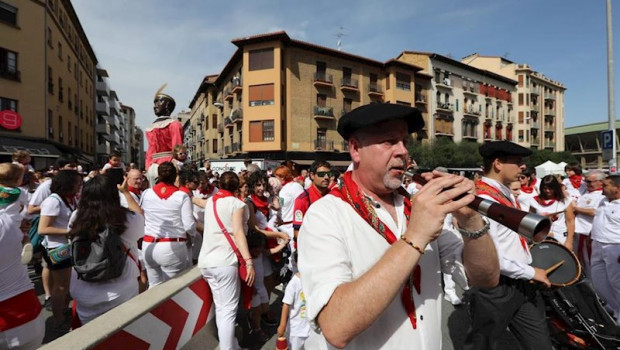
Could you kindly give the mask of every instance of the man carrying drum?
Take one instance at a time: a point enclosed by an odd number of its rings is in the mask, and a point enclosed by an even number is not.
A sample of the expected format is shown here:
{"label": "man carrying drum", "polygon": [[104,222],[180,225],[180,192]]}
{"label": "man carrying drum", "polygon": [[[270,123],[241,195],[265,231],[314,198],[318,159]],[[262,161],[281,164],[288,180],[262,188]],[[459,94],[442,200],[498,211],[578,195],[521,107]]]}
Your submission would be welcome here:
{"label": "man carrying drum", "polygon": [[[471,305],[472,325],[464,346],[466,350],[496,349],[497,341],[502,332],[509,326],[511,331],[525,349],[551,349],[550,337],[545,318],[544,305],[537,285],[528,282],[532,280],[540,282],[546,286],[550,286],[545,270],[528,266],[532,261],[527,240],[512,230],[491,219],[490,233],[498,253],[500,265],[500,281],[498,286],[490,288],[473,288]],[[519,208],[508,186],[511,182],[517,181],[525,167],[523,158],[532,154],[531,150],[507,141],[487,142],[478,149],[483,158],[484,175],[476,184],[477,196],[511,207]]]}

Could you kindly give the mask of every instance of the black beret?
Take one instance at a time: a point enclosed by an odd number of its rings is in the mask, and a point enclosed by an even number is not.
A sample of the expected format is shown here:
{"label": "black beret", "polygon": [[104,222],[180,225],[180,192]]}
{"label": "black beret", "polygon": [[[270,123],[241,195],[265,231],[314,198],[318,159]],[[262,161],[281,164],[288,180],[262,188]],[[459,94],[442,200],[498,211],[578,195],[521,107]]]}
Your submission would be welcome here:
{"label": "black beret", "polygon": [[484,158],[495,158],[503,156],[520,156],[524,157],[529,156],[533,153],[530,149],[509,141],[494,141],[490,142],[487,142],[479,147],[479,151],[480,155]]}
{"label": "black beret", "polygon": [[424,127],[424,121],[422,115],[418,109],[407,106],[397,104],[377,103],[361,106],[343,115],[339,120],[337,130],[342,137],[346,140],[357,130],[369,126],[386,121],[398,119],[404,119],[408,124],[408,132],[412,133]]}

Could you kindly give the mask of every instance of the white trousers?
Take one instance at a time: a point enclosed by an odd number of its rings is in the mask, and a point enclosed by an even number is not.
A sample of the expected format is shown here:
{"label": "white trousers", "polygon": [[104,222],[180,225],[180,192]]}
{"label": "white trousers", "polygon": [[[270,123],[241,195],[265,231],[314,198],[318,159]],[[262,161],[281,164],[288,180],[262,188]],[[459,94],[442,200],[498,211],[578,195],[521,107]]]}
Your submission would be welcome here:
{"label": "white trousers", "polygon": [[235,336],[235,322],[240,296],[240,280],[238,274],[238,266],[227,266],[225,267],[202,268],[201,272],[211,289],[215,310],[215,319],[218,330],[219,346],[220,350],[235,350],[239,349],[238,341]]}
{"label": "white trousers", "polygon": [[[579,261],[581,265],[583,272],[588,280],[591,276],[591,255],[585,243],[584,239],[589,241],[589,234],[574,233],[573,250]],[[580,240],[584,241],[583,242],[580,247]]]}
{"label": "white trousers", "polygon": [[159,164],[155,163],[152,163],[147,170],[147,174],[146,175],[149,182],[150,187],[153,187],[158,176],[158,168]]}
{"label": "white trousers", "polygon": [[38,316],[38,317],[31,321],[20,326],[3,331],[5,332],[0,332],[0,349],[7,349],[16,350],[14,349],[24,350],[37,349],[41,344],[45,335],[45,318],[42,311]]}
{"label": "white trousers", "polygon": [[592,280],[595,290],[599,296],[607,302],[607,308],[615,313],[616,320],[620,322],[620,244],[610,244],[593,241],[592,244],[592,267],[591,265]]}
{"label": "white trousers", "polygon": [[306,340],[308,337],[304,337],[290,336],[288,342],[289,340],[289,350],[300,350],[304,349],[304,345]]}
{"label": "white trousers", "polygon": [[145,265],[150,287],[160,284],[170,279],[191,266],[186,242],[159,242],[157,243],[143,242],[143,249]]}
{"label": "white trousers", "polygon": [[253,259],[255,273],[254,286],[255,292],[252,297],[251,304],[251,308],[257,307],[262,304],[269,303],[269,297],[266,288],[264,284],[264,276],[263,255],[262,252],[259,256]]}

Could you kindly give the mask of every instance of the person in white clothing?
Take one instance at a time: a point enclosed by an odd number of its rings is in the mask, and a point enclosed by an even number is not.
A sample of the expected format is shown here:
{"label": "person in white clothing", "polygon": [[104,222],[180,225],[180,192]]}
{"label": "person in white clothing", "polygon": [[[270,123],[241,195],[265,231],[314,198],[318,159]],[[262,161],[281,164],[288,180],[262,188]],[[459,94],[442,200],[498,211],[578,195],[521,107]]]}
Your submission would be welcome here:
{"label": "person in white clothing", "polygon": [[[126,262],[121,276],[110,280],[99,282],[90,282],[79,279],[76,271],[72,270],[70,293],[76,304],[77,315],[82,325],[87,323],[104,313],[137,295],[139,290],[138,280],[140,273],[137,244],[138,240],[143,236],[144,220],[140,208],[128,190],[126,185],[117,187],[107,176],[101,175],[94,177],[84,185],[81,198],[76,211],[72,214],[69,225],[70,229],[69,235],[72,239],[83,236],[96,237],[97,233],[102,231],[109,225],[110,229],[120,235],[124,247],[118,247],[127,253]],[[131,212],[120,205],[119,192],[124,196]]]}
{"label": "person in white clothing", "polygon": [[77,204],[76,197],[81,190],[82,182],[81,176],[75,170],[60,171],[52,180],[51,189],[52,194],[41,203],[41,215],[38,228],[38,233],[45,236],[44,245],[47,252],[42,255],[50,271],[53,282],[51,296],[52,310],[54,318],[54,325],[60,333],[68,330],[65,326],[64,311],[68,307],[69,297],[69,291],[71,272],[71,262],[69,252],[70,248],[67,236],[69,219]]}
{"label": "person in white clothing", "polygon": [[[292,253],[295,252],[293,218],[294,220],[294,207],[297,197],[304,192],[304,188],[296,181],[294,179],[292,171],[289,167],[283,165],[278,167],[274,171],[274,175],[282,182],[282,187],[279,192],[280,206],[281,204],[280,214],[282,222],[278,227],[278,230],[286,233],[289,237],[289,246]],[[288,268],[294,273],[297,271],[296,266],[292,260],[289,260]]]}
{"label": "person in white clothing", "polygon": [[588,279],[591,275],[591,257],[592,241],[590,237],[594,215],[601,202],[605,197],[602,192],[603,180],[607,177],[601,169],[591,171],[586,174],[585,179],[587,190],[579,199],[574,207],[575,215],[575,235],[573,245],[573,249],[581,264],[584,273]]}
{"label": "person in white clothing", "polygon": [[[324,336],[328,348],[365,349],[406,349],[441,350],[441,270],[465,276],[464,269],[471,285],[493,286],[497,284],[499,275],[498,259],[491,238],[487,235],[488,221],[466,206],[475,198],[467,193],[474,190],[473,182],[463,177],[437,172],[422,174],[428,183],[422,187],[411,202],[401,185],[408,158],[407,144],[411,133],[423,127],[424,121],[418,109],[395,104],[369,104],[355,109],[341,117],[338,123],[338,132],[346,140],[354,165],[353,170],[345,173],[342,188],[337,188],[311,205],[304,218],[299,235],[299,269],[307,307],[307,316],[313,330],[306,344]],[[464,243],[457,240],[439,241],[445,216],[452,211],[464,236]],[[322,335],[316,333],[320,328]]]}
{"label": "person in white clothing", "polygon": [[609,175],[603,182],[603,193],[606,198],[601,201],[600,205],[597,209],[594,217],[591,236],[592,240],[592,253],[591,270],[592,282],[598,295],[607,302],[606,306],[614,315],[618,323],[620,323],[620,175]]}
{"label": "person in white clothing", "polygon": [[[203,276],[211,288],[215,310],[215,318],[218,331],[219,347],[223,350],[237,350],[239,346],[235,334],[235,320],[240,298],[241,287],[238,269],[238,261],[233,248],[225,235],[230,234],[231,238],[242,257],[246,261],[248,272],[246,282],[249,286],[253,285],[255,274],[253,262],[247,245],[246,236],[248,230],[247,223],[249,216],[247,205],[242,201],[235,197],[234,193],[239,189],[239,177],[233,172],[224,172],[221,176],[219,181],[220,187],[216,195],[208,199],[205,208],[203,243],[198,260],[198,265]],[[224,233],[217,220],[216,215],[220,220],[228,233]],[[217,206],[217,214],[214,210]]]}
{"label": "person in white clothing", "polygon": [[277,330],[278,337],[284,337],[288,328],[288,340],[289,350],[300,350],[304,348],[305,341],[309,336],[311,331],[307,316],[306,298],[302,289],[300,274],[298,273],[292,277],[291,281],[287,284],[282,302],[282,310],[280,324]]}
{"label": "person in white clothing", "polygon": [[141,206],[144,211],[145,220],[144,237],[142,247],[150,288],[168,280],[190,267],[189,253],[186,245],[187,235],[195,233],[195,221],[192,211],[192,205],[190,197],[174,185],[177,175],[176,167],[170,162],[162,162],[157,169],[158,179],[157,184],[144,192],[141,198]]}
{"label": "person in white clothing", "polygon": [[548,237],[553,238],[563,245],[572,252],[575,228],[575,222],[574,203],[572,198],[565,197],[564,192],[560,183],[554,175],[548,175],[542,178],[540,188],[541,193],[530,200],[530,212],[537,213],[549,217],[552,222],[552,225]]}
{"label": "person in white clothing", "polygon": [[529,211],[530,199],[540,194],[540,181],[536,177],[531,171],[531,169],[525,169],[519,177],[520,187],[520,192],[519,197],[515,196],[520,205],[520,209],[524,211]]}
{"label": "person in white clothing", "polygon": [[586,183],[582,180],[584,180],[581,167],[576,163],[566,165],[565,170],[567,177],[561,182],[566,188],[566,190],[570,197],[576,201],[586,192]]}

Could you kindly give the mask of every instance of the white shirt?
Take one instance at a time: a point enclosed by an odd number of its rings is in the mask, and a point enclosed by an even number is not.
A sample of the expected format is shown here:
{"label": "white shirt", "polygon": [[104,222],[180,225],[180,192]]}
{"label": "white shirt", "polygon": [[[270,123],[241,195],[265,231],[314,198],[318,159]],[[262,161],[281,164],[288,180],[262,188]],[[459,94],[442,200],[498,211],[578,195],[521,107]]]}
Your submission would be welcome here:
{"label": "white shirt", "polygon": [[[203,222],[204,220],[204,215],[205,209],[197,205],[193,205],[193,215],[197,222]],[[214,187],[213,191],[209,194],[203,194],[197,189],[193,191],[193,193],[194,197],[206,200],[214,195],[218,192],[218,188]]]}
{"label": "white shirt", "polygon": [[0,206],[0,213],[4,212],[19,226],[24,217],[22,213],[23,207],[28,207],[28,192],[24,190],[20,188],[20,195],[16,201],[5,206],[4,207]]}
{"label": "white shirt", "polygon": [[36,206],[40,206],[43,201],[51,195],[51,186],[52,180],[46,180],[38,186],[31,198],[29,204],[30,205]]}
{"label": "white shirt", "polygon": [[528,193],[521,191],[518,197],[517,198],[518,203],[519,201],[520,208],[522,211],[529,212],[530,204],[531,199],[539,194],[539,192],[535,190],[531,193]]}
{"label": "white shirt", "polygon": [[[334,196],[328,194],[317,201],[310,207],[304,218],[299,235],[299,266],[303,289],[307,303],[308,318],[312,327],[317,328],[316,319],[319,313],[329,301],[336,288],[342,284],[359,278],[377,263],[389,248],[390,244],[359,216],[349,204]],[[439,239],[428,245],[419,263],[422,278],[420,295],[414,288],[413,297],[416,306],[417,328],[414,330],[402,304],[400,292],[374,323],[350,342],[346,349],[408,349],[437,350],[441,349],[441,309],[442,279],[440,270],[466,276],[461,262],[462,242],[450,235],[441,234]],[[395,223],[388,211],[383,208],[375,209],[380,219],[398,236],[406,231],[403,201],[404,197],[396,194],[395,207],[398,219]],[[311,338],[317,336],[313,331]]]}
{"label": "white shirt", "polygon": [[407,184],[406,191],[411,195],[412,195],[416,194],[419,190],[417,187],[417,183],[413,182],[411,182],[408,186]]}
{"label": "white shirt", "polygon": [[23,235],[19,228],[19,224],[17,224],[5,213],[0,213],[0,282],[0,301],[6,300],[34,288],[33,284],[29,278],[26,265],[21,264],[22,239]]}
{"label": "white shirt", "polygon": [[593,225],[591,235],[592,240],[604,243],[620,244],[620,198],[610,202],[607,198],[604,198],[597,209],[593,222]]}
{"label": "white shirt", "polygon": [[[122,192],[119,191],[120,204],[125,208],[129,208],[129,205],[127,200],[125,196]],[[129,193],[136,203],[140,203],[140,199],[135,193],[131,192],[129,192]]]}
{"label": "white shirt", "polygon": [[[584,208],[592,209],[598,208],[601,202],[605,197],[600,190],[596,191],[588,192],[581,196],[577,202],[577,207]],[[575,232],[584,235],[590,235],[592,228],[593,221],[594,217],[588,215],[577,213],[575,219]]]}
{"label": "white shirt", "polygon": [[307,318],[306,299],[302,289],[301,280],[299,276],[296,273],[289,282],[286,287],[282,302],[290,306],[289,317],[289,336],[300,337],[308,337],[310,333],[310,326]]}
{"label": "white shirt", "polygon": [[[126,300],[138,294],[138,283],[137,279],[140,273],[137,263],[139,257],[139,253],[137,247],[137,240],[143,236],[144,218],[142,215],[131,212],[127,212],[126,230],[120,236],[122,243],[130,252],[135,261],[128,256],[122,274],[117,278],[102,282],[88,282],[78,279],[77,274],[73,268],[70,285],[70,293],[73,299],[77,300],[77,311],[82,323],[86,323],[112,308],[118,299]],[[76,210],[71,217],[70,224],[74,222],[77,212]]]}
{"label": "white shirt", "polygon": [[[230,266],[237,264],[237,258],[230,244],[221,229],[215,218],[213,208],[213,198],[209,198],[206,203],[205,210],[204,231],[202,245],[198,259],[198,268],[205,268]],[[243,209],[243,230],[247,234],[248,229],[247,222],[249,218],[249,210],[246,204],[242,201],[235,197],[224,197],[217,200],[217,209],[218,215],[222,223],[229,233],[234,242],[235,239],[232,224],[232,218],[234,210]]]}
{"label": "white shirt", "polygon": [[101,172],[105,172],[106,170],[114,168],[117,169],[125,169],[125,166],[123,162],[120,163],[120,166],[116,167],[111,164],[108,162],[102,167]]}
{"label": "white shirt", "polygon": [[303,188],[300,184],[295,181],[291,181],[282,187],[279,193],[279,197],[281,206],[281,215],[282,221],[286,223],[288,222],[292,226],[293,217],[294,205],[296,199],[300,194],[304,192]]}
{"label": "white shirt", "polygon": [[191,200],[187,194],[179,190],[173,193],[169,198],[165,199],[160,198],[151,187],[143,192],[141,199],[140,205],[144,211],[145,223],[144,234],[157,238],[182,238],[186,237],[186,232],[192,234],[195,230],[195,220],[193,216]]}
{"label": "white shirt", "polygon": [[571,183],[569,178],[565,178],[562,182],[563,185],[565,185],[567,191],[570,197],[577,201],[581,195],[585,194],[587,192],[587,188],[584,180],[583,182],[583,179],[579,187],[580,188],[575,188]]}
{"label": "white shirt", "polygon": [[[490,222],[490,233],[498,253],[500,265],[500,274],[511,278],[531,280],[534,276],[535,271],[533,267],[528,265],[532,262],[532,258],[529,252],[529,248],[523,248],[519,235],[515,232],[493,220],[489,218]],[[514,197],[508,187],[492,179],[486,177],[482,177],[482,181],[495,188],[507,198],[509,198],[513,204],[516,204]],[[498,201],[487,195],[478,195],[482,198],[496,202]]]}
{"label": "white shirt", "polygon": [[[69,204],[73,207],[69,207],[58,195],[54,193],[44,200],[41,204],[41,216],[46,216],[55,217],[52,227],[63,229],[67,229],[72,212],[75,210],[75,204]],[[44,246],[49,249],[51,249],[68,243],[68,239],[66,235],[53,234],[49,235],[45,235]]]}
{"label": "white shirt", "polygon": [[312,181],[310,178],[310,176],[307,176],[304,180],[304,188],[307,189],[311,186],[313,182]]}
{"label": "white shirt", "polygon": [[565,213],[573,198],[566,198],[562,201],[555,201],[549,205],[545,206],[539,203],[533,198],[530,200],[530,207],[533,208],[536,213],[541,214],[549,214],[556,213],[556,215],[551,219],[552,223],[549,233],[553,233],[553,238],[564,245],[567,237],[566,235],[567,231],[566,218]]}

